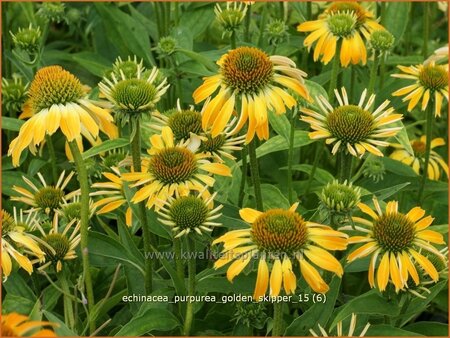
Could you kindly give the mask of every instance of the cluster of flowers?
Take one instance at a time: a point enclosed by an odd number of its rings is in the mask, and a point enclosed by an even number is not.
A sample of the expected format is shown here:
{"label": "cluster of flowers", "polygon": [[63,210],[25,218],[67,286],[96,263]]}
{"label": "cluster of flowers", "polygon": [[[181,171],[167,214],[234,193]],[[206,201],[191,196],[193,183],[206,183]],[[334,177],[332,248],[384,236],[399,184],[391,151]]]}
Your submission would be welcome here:
{"label": "cluster of flowers", "polygon": [[[167,81],[156,68],[147,69],[136,58],[118,59],[99,84],[99,102],[90,98],[88,89],[72,74],[58,65],[39,69],[30,86],[21,118],[28,118],[8,149],[14,165],[19,166],[21,153],[27,148],[34,154],[45,139],[60,130],[67,140],[67,157],[72,160],[74,140],[82,150],[82,136],[93,145],[101,143],[100,130],[110,138],[118,137],[118,126],[130,125],[130,139],[138,137],[143,122],[156,131],[150,138],[150,148],[139,164],[124,156],[102,174],[108,181],[93,183],[91,197],[104,196],[91,205],[91,213],[106,214],[125,206],[126,224],[131,227],[134,216],[129,203],[143,203],[157,212],[161,223],[171,227],[175,237],[201,235],[219,225],[221,205],[214,206],[215,193],[209,192],[215,182],[213,175],[231,176],[231,170],[224,159],[235,159],[232,153],[257,137],[266,140],[270,137],[268,112],[282,114],[300,103],[301,119],[311,125],[310,139],[325,139],[333,154],[344,153],[360,158],[368,152],[376,156],[384,156],[380,148],[390,146],[386,139],[396,135],[402,127],[395,123],[404,117],[393,110],[388,100],[374,108],[375,95],[364,89],[358,103],[350,103],[345,87],[334,91],[338,104],[323,96],[311,97],[304,80],[307,75],[289,58],[277,55],[271,56],[255,47],[238,47],[223,55],[218,62],[219,72],[207,78],[193,94],[195,104],[205,101],[200,111],[178,107],[164,113],[157,112],[155,106],[168,89]],[[264,295],[294,294],[297,286],[296,269],[315,292],[326,293],[329,288],[319,270],[326,270],[342,278],[344,271],[342,264],[330,251],[345,250],[349,244],[363,243],[346,257],[348,263],[370,255],[368,279],[370,285],[384,292],[390,282],[396,291],[413,290],[429,282],[436,282],[445,266],[445,254],[433,246],[445,244],[443,236],[429,228],[434,219],[418,206],[407,212],[400,211],[396,200],[384,204],[373,198],[373,208],[360,201],[361,190],[350,183],[335,181],[326,186],[321,193],[321,203],[331,215],[346,215],[346,222],[336,227],[305,220],[297,211],[298,203],[294,203],[288,210],[278,209],[263,211],[247,208],[240,209],[240,215],[249,227],[227,232],[211,243],[223,245],[221,258],[214,263],[216,270],[228,264],[227,277],[231,283],[255,257],[258,261],[254,298]],[[2,271],[5,278],[12,272],[11,256],[30,275],[36,263],[41,270],[53,264],[58,272],[62,270],[62,261],[75,258],[75,249],[80,240],[79,190],[64,193],[73,175],[63,172],[55,186],[49,186],[40,174],[41,187],[24,177],[31,190],[15,185],[14,190],[20,195],[12,199],[30,206],[28,211],[2,212]],[[339,40],[341,66],[367,62],[365,39],[375,49],[384,50],[389,42],[388,32],[374,19],[372,14],[356,3],[333,3],[317,20],[300,24],[299,31],[310,32],[304,43],[309,49],[315,42],[314,59],[327,63],[335,57]],[[414,84],[394,92],[396,96],[404,95],[410,112],[422,98],[421,110],[425,110],[432,97],[435,104],[435,115],[439,117],[443,98],[448,99],[448,65],[441,65],[432,60],[422,65],[399,68],[405,73],[394,76],[413,80]],[[410,165],[418,173],[427,139],[412,140],[414,156],[397,143],[391,157]],[[430,162],[429,178],[439,179],[442,167],[448,176],[448,166],[435,152]],[[125,186],[137,189],[129,202],[126,195]],[[431,147],[443,145],[443,139],[431,140]],[[143,120],[145,115],[153,117],[149,123]],[[359,210],[364,216],[352,216]]]}

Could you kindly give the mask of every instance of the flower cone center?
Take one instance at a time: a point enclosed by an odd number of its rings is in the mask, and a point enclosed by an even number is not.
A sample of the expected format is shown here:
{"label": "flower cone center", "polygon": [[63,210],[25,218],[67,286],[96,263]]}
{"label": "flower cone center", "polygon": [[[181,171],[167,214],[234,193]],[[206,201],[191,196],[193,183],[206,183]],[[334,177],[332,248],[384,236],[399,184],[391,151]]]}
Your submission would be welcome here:
{"label": "flower cone center", "polygon": [[37,206],[43,210],[47,213],[54,210],[54,209],[58,208],[63,199],[64,194],[62,190],[51,186],[47,186],[42,188],[34,194],[34,198]]}
{"label": "flower cone center", "polygon": [[63,213],[66,218],[69,222],[74,219],[80,219],[81,217],[81,203],[77,202],[75,202],[68,205],[63,209]]}
{"label": "flower cone center", "polygon": [[332,184],[325,187],[322,193],[322,202],[331,210],[342,212],[350,211],[357,203],[359,203],[360,198],[359,194],[355,190],[355,189],[344,184],[340,184]]}
{"label": "flower cone center", "polygon": [[332,136],[345,143],[354,144],[367,139],[371,134],[374,128],[374,119],[371,113],[355,105],[348,105],[344,106],[340,106],[327,115],[327,126],[332,135]]}
{"label": "flower cone center", "polygon": [[353,14],[357,17],[356,18],[355,28],[358,28],[365,23],[366,19],[366,12],[364,8],[355,2],[333,2],[328,8],[326,12],[330,14],[340,13],[344,12],[348,13]]}
{"label": "flower cone center", "polygon": [[170,115],[168,121],[168,125],[172,130],[176,141],[184,140],[189,139],[191,132],[195,134],[199,134],[202,130],[201,120],[202,120],[201,114],[199,112],[188,110],[181,111],[177,111]]}
{"label": "flower cone center", "polygon": [[391,213],[389,214],[384,214],[374,222],[373,229],[373,235],[379,245],[383,250],[396,253],[405,250],[413,243],[415,236],[415,228],[414,223],[409,220],[403,213]]}
{"label": "flower cone center", "polygon": [[337,13],[329,15],[327,20],[328,26],[333,35],[341,37],[346,37],[352,34],[354,28],[356,24],[356,17],[348,13],[337,12]]}
{"label": "flower cone center", "polygon": [[49,108],[54,104],[64,104],[72,102],[75,102],[83,96],[83,90],[80,81],[72,74],[59,66],[48,66],[38,70],[30,86],[29,93],[30,103],[34,112],[38,112],[45,108]]}
{"label": "flower cone center", "polygon": [[200,149],[202,152],[211,153],[215,153],[219,151],[225,143],[226,139],[225,135],[221,134],[214,138],[209,134],[206,135],[207,139],[207,140],[202,142]]}
{"label": "flower cone center", "polygon": [[164,149],[152,157],[150,161],[149,171],[159,180],[165,184],[181,183],[191,178],[197,169],[197,163],[194,154],[187,149],[180,147],[174,147],[170,148]]}
{"label": "flower cone center", "polygon": [[432,91],[444,89],[448,84],[448,73],[443,66],[435,65],[428,65],[423,67],[419,74],[419,82],[423,87]]}
{"label": "flower cone center", "polygon": [[55,233],[47,235],[42,239],[55,250],[54,255],[46,246],[42,245],[40,246],[42,250],[46,255],[46,258],[56,263],[57,262],[64,259],[64,258],[69,251],[70,247],[70,242],[66,236],[58,233]]}
{"label": "flower cone center", "polygon": [[114,88],[112,95],[114,99],[122,108],[133,111],[133,112],[142,109],[148,108],[153,102],[157,93],[156,87],[144,80],[140,79],[130,79],[126,80],[123,80],[117,83]]}
{"label": "flower cone center", "polygon": [[420,158],[424,157],[426,150],[426,143],[419,141],[413,141],[411,145],[415,156]]}
{"label": "flower cone center", "polygon": [[203,200],[193,196],[185,196],[176,199],[170,206],[169,211],[172,221],[182,230],[189,228],[193,229],[203,225],[207,218],[208,213],[208,209]]}
{"label": "flower cone center", "polygon": [[286,254],[291,255],[300,249],[307,242],[307,230],[306,223],[302,217],[298,214],[290,211],[279,209],[274,209],[266,212],[259,216],[252,225],[252,238],[260,250],[276,255]]}
{"label": "flower cone center", "polygon": [[255,93],[269,84],[272,79],[274,71],[273,69],[273,65],[266,53],[254,47],[240,47],[229,52],[225,57],[221,66],[221,72],[224,78],[225,83],[234,90],[236,90],[240,93],[244,93],[248,94]]}

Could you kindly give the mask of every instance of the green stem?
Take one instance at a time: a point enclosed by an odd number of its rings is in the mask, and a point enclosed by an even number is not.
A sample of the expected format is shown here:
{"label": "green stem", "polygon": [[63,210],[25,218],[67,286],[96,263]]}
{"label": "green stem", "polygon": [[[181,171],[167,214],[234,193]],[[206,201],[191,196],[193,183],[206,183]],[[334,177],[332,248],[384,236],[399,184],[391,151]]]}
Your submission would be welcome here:
{"label": "green stem", "polygon": [[252,5],[248,5],[247,7],[247,11],[245,19],[244,30],[244,39],[246,42],[250,42],[250,26],[252,9]]}
{"label": "green stem", "polygon": [[67,323],[69,328],[73,329],[75,325],[75,318],[74,316],[72,300],[70,296],[70,290],[65,268],[62,271],[57,274],[61,287],[61,288],[64,292],[63,296],[64,310],[65,323]]}
{"label": "green stem", "polygon": [[295,129],[296,121],[295,117],[296,115],[296,111],[294,110],[292,111],[291,120],[291,125],[289,139],[288,161],[288,174],[287,172],[288,178],[288,195],[290,204],[294,204],[294,200],[293,193],[294,193],[293,184],[292,168],[293,162],[293,150]]}
{"label": "green stem", "polygon": [[385,67],[385,63],[387,55],[386,52],[382,52],[380,56],[380,62],[379,79],[379,88],[383,88],[384,83]]}
{"label": "green stem", "polygon": [[273,303],[274,309],[274,319],[272,332],[272,336],[281,336],[283,333],[283,303],[281,302],[275,302]]}
{"label": "green stem", "polygon": [[[196,260],[192,256],[192,254],[195,250],[195,242],[192,236],[188,236],[187,241],[188,251],[190,254],[188,262],[188,296],[195,296],[195,289],[196,267]],[[189,336],[192,325],[194,315],[193,302],[188,302],[186,308],[186,313],[184,325],[183,330],[183,335]]]}
{"label": "green stem", "polygon": [[[141,144],[140,127],[140,123],[138,119],[135,126],[136,130],[133,140],[131,142],[131,152],[133,164],[134,171],[137,172],[141,171]],[[144,200],[138,204],[139,210],[139,217],[141,225],[143,235],[144,247],[144,252],[150,252],[151,239],[151,235],[149,229],[146,206]],[[152,292],[152,259],[145,259],[145,280],[144,282],[146,293],[149,294]]]}
{"label": "green stem", "polygon": [[234,29],[231,33],[230,42],[231,49],[235,49],[236,47],[236,33]]}
{"label": "green stem", "polygon": [[176,269],[178,277],[182,280],[184,279],[184,266],[182,258],[182,246],[181,239],[179,238],[174,238],[173,244],[173,248],[175,255],[175,261]]}
{"label": "green stem", "polygon": [[426,140],[425,159],[422,178],[419,190],[418,199],[420,205],[423,201],[424,194],[428,173],[428,169],[430,157],[431,147],[432,134],[433,122],[433,109],[434,105],[432,99],[428,104],[426,116]]}
{"label": "green stem", "polygon": [[373,60],[370,72],[370,76],[368,88],[368,94],[370,95],[374,92],[375,84],[377,77],[377,75],[379,60],[375,53],[374,55],[374,60]]}
{"label": "green stem", "polygon": [[338,41],[338,45],[337,47],[335,57],[334,55],[332,66],[330,79],[328,91],[328,99],[331,104],[334,102],[334,93],[333,95],[334,89],[338,88],[337,87],[337,80],[339,71],[340,59],[339,54],[340,56],[340,44]]}
{"label": "green stem", "polygon": [[[77,168],[78,178],[81,192],[80,203],[81,207],[80,214],[80,234],[81,238],[80,243],[80,247],[82,255],[83,273],[87,296],[89,313],[92,313],[94,306],[94,296],[90,268],[88,244],[89,211],[89,190],[90,190],[87,170],[83,158],[76,142],[77,141],[70,141],[69,146],[71,151]],[[95,319],[90,316],[88,317],[90,334],[95,331]]]}
{"label": "green stem", "polygon": [[352,168],[353,156],[349,153],[346,151],[341,151],[339,156],[340,160],[340,169],[339,178],[341,182],[344,182],[345,180],[349,181],[352,176]]}
{"label": "green stem", "polygon": [[405,298],[406,296],[404,303],[403,303],[396,323],[396,327],[402,327],[402,318],[403,316],[406,312],[411,302],[411,298],[409,293],[405,293]]}
{"label": "green stem", "polygon": [[54,184],[56,184],[56,183],[58,179],[57,167],[56,160],[56,155],[53,143],[51,136],[47,134],[45,137],[46,137],[46,140],[48,147],[50,159],[51,162],[52,176]]}
{"label": "green stem", "polygon": [[429,38],[430,20],[430,5],[428,1],[427,1],[423,3],[424,8],[423,17],[423,39],[422,54],[424,59],[427,58],[428,54],[428,42]]}
{"label": "green stem", "polygon": [[245,189],[247,177],[247,147],[243,147],[241,151],[241,158],[242,163],[241,172],[241,179],[238,198],[238,206],[241,208],[243,206],[243,202],[245,194]]}
{"label": "green stem", "polygon": [[257,47],[261,47],[263,42],[264,30],[266,25],[267,15],[268,10],[267,10],[269,3],[265,3],[262,11],[262,15],[260,23],[260,34],[258,40]]}
{"label": "green stem", "polygon": [[307,6],[306,9],[306,20],[311,20],[312,16],[312,2],[310,1],[308,1],[306,5]]}
{"label": "green stem", "polygon": [[250,160],[250,166],[253,185],[255,195],[256,203],[256,209],[262,211],[263,209],[263,202],[260,181],[258,161],[256,155],[256,141],[254,138],[248,145],[248,149]]}
{"label": "green stem", "polygon": [[355,85],[356,77],[355,65],[351,65],[350,68],[350,88],[349,95],[350,101],[354,96],[354,89]]}
{"label": "green stem", "polygon": [[316,142],[315,147],[316,145],[315,152],[313,163],[310,174],[308,178],[307,184],[306,184],[304,196],[306,196],[310,191],[311,186],[314,178],[317,167],[322,154],[322,151],[325,147],[324,142]]}
{"label": "green stem", "polygon": [[385,24],[386,8],[386,2],[380,2],[380,21],[383,26]]}

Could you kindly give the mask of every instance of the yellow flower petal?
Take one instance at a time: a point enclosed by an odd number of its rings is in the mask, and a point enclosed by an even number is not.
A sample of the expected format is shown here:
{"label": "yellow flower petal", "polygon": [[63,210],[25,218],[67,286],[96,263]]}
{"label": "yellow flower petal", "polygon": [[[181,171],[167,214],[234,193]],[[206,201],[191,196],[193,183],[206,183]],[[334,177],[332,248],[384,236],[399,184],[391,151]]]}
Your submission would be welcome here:
{"label": "yellow flower petal", "polygon": [[387,251],[383,256],[377,271],[377,281],[378,287],[380,291],[384,291],[386,288],[389,278],[389,267],[390,269],[389,262],[389,254]]}
{"label": "yellow flower petal", "polygon": [[265,258],[260,258],[258,266],[258,270],[255,288],[253,298],[255,301],[259,301],[260,297],[265,295],[266,292],[269,284],[269,271],[268,266],[265,260]]}
{"label": "yellow flower petal", "polygon": [[270,296],[278,296],[280,292],[281,288],[282,280],[282,267],[280,259],[276,259],[273,265],[270,277]]}
{"label": "yellow flower petal", "polygon": [[304,259],[300,259],[297,261],[299,261],[301,273],[305,280],[315,292],[322,293],[326,293],[329,289],[328,285],[325,282],[322,278],[317,270]]}
{"label": "yellow flower petal", "polygon": [[233,282],[233,279],[240,273],[241,273],[243,269],[247,266],[250,261],[252,257],[251,255],[244,255],[244,257],[243,258],[239,258],[233,262],[230,266],[227,271],[227,279],[231,282]]}
{"label": "yellow flower petal", "polygon": [[250,224],[254,223],[257,218],[263,213],[259,211],[254,209],[248,208],[244,208],[239,211],[239,213],[240,215],[243,220]]}

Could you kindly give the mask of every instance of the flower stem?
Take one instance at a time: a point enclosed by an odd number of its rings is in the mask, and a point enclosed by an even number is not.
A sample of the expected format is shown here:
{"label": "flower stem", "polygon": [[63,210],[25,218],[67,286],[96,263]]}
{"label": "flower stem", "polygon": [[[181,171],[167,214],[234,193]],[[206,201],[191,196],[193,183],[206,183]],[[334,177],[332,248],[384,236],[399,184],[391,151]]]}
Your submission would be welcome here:
{"label": "flower stem", "polygon": [[64,309],[64,313],[65,321],[70,329],[73,329],[75,325],[75,319],[73,310],[72,299],[70,296],[70,292],[66,271],[64,268],[62,271],[57,274],[60,284],[61,288],[64,292],[63,297]]}
{"label": "flower stem", "polygon": [[379,88],[383,88],[384,82],[385,65],[386,57],[386,52],[382,52],[380,58],[380,63],[379,80]]}
{"label": "flower stem", "polygon": [[[192,254],[195,250],[195,242],[192,236],[188,236],[187,241],[187,245],[189,254],[188,265],[188,296],[195,296],[195,289],[196,267],[196,261]],[[183,330],[183,335],[189,336],[191,328],[194,315],[193,308],[193,302],[188,301],[186,308],[186,313],[184,325]]]}
{"label": "flower stem", "polygon": [[58,179],[57,168],[56,159],[56,155],[54,147],[53,142],[50,135],[46,134],[48,135],[45,136],[48,147],[51,164],[52,173],[52,177],[55,185]]}
{"label": "flower stem", "polygon": [[312,166],[305,189],[304,197],[305,196],[310,192],[311,185],[315,175],[316,170],[322,154],[322,151],[325,147],[324,142],[316,142],[315,147],[316,145],[314,158]]}
{"label": "flower stem", "polygon": [[334,97],[333,93],[337,86],[337,80],[339,71],[340,57],[339,58],[340,52],[340,44],[338,41],[338,45],[337,47],[335,57],[334,55],[332,66],[330,79],[329,86],[327,94],[328,94],[328,99],[331,104],[334,102]]}
{"label": "flower stem", "polygon": [[295,129],[296,121],[295,116],[296,118],[296,110],[292,110],[291,121],[291,125],[289,139],[288,161],[288,167],[287,171],[288,179],[288,196],[290,204],[294,204],[294,199],[293,194],[294,196],[293,181],[292,173],[293,157],[293,150]]}
{"label": "flower stem", "polygon": [[423,58],[427,58],[428,54],[428,41],[429,37],[430,21],[430,6],[429,2],[424,2],[423,4],[424,8],[423,17],[423,39],[422,52]]}
{"label": "flower stem", "polygon": [[256,202],[256,209],[262,211],[263,209],[263,204],[261,188],[260,181],[258,161],[256,155],[256,142],[254,138],[248,145],[248,149],[250,160],[250,166],[252,179]]}
{"label": "flower stem", "polygon": [[273,303],[274,307],[274,320],[272,332],[272,336],[281,336],[283,333],[283,303],[281,302],[275,302]]}
{"label": "flower stem", "polygon": [[[88,244],[89,209],[89,190],[90,190],[87,170],[83,159],[81,153],[75,140],[68,143],[71,151],[77,168],[78,178],[81,192],[80,201],[81,208],[80,213],[80,235],[81,237],[80,244],[82,256],[83,269],[83,273],[87,296],[89,313],[93,313],[94,303],[94,296],[90,268]],[[88,317],[90,334],[95,331],[95,319],[90,316]]]}
{"label": "flower stem", "polygon": [[[134,137],[131,141],[131,152],[133,164],[134,171],[141,171],[141,146],[140,125],[140,121],[137,119],[135,127],[136,129]],[[151,234],[150,234],[146,208],[144,200],[138,204],[139,210],[139,217],[142,229],[144,245],[144,252],[151,252],[150,244],[151,246]],[[146,293],[149,294],[152,292],[152,259],[145,259],[145,280],[144,282]]]}
{"label": "flower stem", "polygon": [[378,69],[379,59],[376,55],[374,55],[374,59],[372,64],[370,72],[370,76],[368,88],[368,93],[369,97],[373,92],[374,94],[375,82],[376,82]]}
{"label": "flower stem", "polygon": [[231,49],[235,49],[236,47],[236,33],[234,29],[231,33],[230,42]]}
{"label": "flower stem", "polygon": [[250,26],[252,9],[252,5],[251,4],[247,6],[247,11],[245,19],[244,32],[244,39],[246,42],[250,42]]}
{"label": "flower stem", "polygon": [[240,184],[238,202],[238,206],[241,208],[243,206],[243,202],[245,194],[245,189],[247,177],[247,156],[248,152],[247,151],[247,147],[243,147],[241,151],[241,158],[242,163],[241,172],[241,180]]}
{"label": "flower stem", "polygon": [[341,151],[340,154],[340,167],[339,180],[342,182],[346,181],[345,180],[349,181],[352,176],[352,172],[353,156],[349,153],[346,151]]}
{"label": "flower stem", "polygon": [[182,258],[182,246],[181,239],[179,238],[174,238],[173,245],[175,256],[175,261],[176,269],[178,277],[182,280],[184,279],[184,266]]}
{"label": "flower stem", "polygon": [[433,106],[434,108],[433,100],[430,100],[427,107],[426,120],[426,139],[425,158],[422,178],[419,190],[418,199],[419,204],[422,204],[423,200],[425,187],[428,174],[428,169],[430,157],[431,149],[432,130],[433,126]]}

